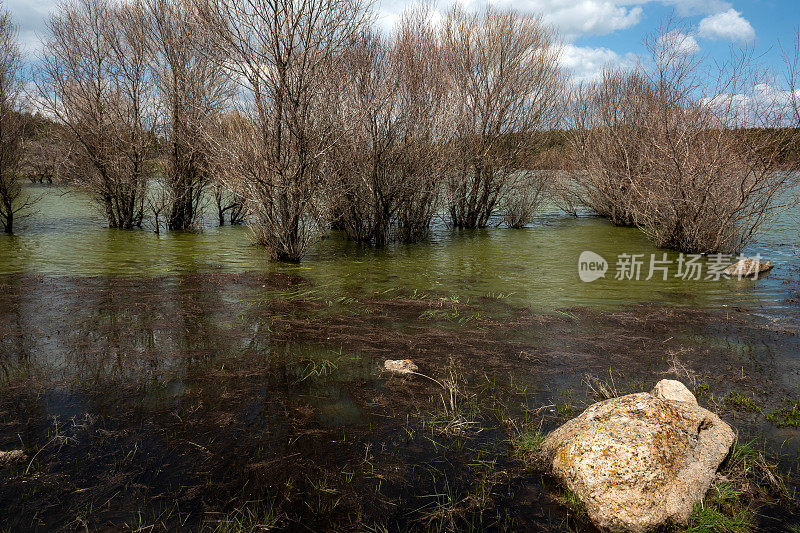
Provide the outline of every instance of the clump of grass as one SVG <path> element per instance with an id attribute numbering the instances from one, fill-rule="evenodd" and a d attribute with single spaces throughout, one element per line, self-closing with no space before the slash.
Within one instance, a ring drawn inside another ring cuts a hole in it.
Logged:
<path id="1" fill-rule="evenodd" d="M 756 447 L 756 441 L 736 441 L 727 460 L 723 465 L 714 484 L 705 496 L 704 501 L 696 506 L 684 533 L 742 533 L 756 531 L 755 519 L 761 506 L 774 504 L 792 507 L 795 497 L 788 489 L 784 478 Z"/>
<path id="2" fill-rule="evenodd" d="M 698 399 L 708 397 L 710 392 L 710 388 L 708 384 L 704 382 L 697 384 L 694 390 L 694 394 Z"/>
<path id="3" fill-rule="evenodd" d="M 729 391 L 724 398 L 724 403 L 730 407 L 738 410 L 750 412 L 760 412 L 761 409 L 752 397 L 742 394 L 737 391 Z"/>
<path id="4" fill-rule="evenodd" d="M 587 513 L 585 505 L 581 500 L 578 494 L 571 490 L 567 490 L 564 498 L 564 502 L 575 514 L 580 515 L 584 515 Z"/>
<path id="5" fill-rule="evenodd" d="M 620 395 L 613 380 L 613 376 L 609 371 L 609 380 L 602 380 L 593 376 L 587 375 L 584 381 L 588 387 L 590 394 L 598 401 L 602 401 L 621 396 Z"/>
<path id="6" fill-rule="evenodd" d="M 697 505 L 684 532 L 689 533 L 721 532 L 740 533 L 755 531 L 754 520 L 760 506 L 772 503 L 789 503 L 794 500 L 783 477 L 777 471 L 775 465 L 769 463 L 763 454 L 756 448 L 755 441 L 743 442 L 738 440 L 733 446 L 729 457 L 720 471 L 717 480 L 707 494 L 702 504 Z"/>
<path id="7" fill-rule="evenodd" d="M 800 399 L 794 401 L 786 400 L 786 407 L 780 409 L 766 416 L 767 421 L 768 420 L 780 428 L 785 427 L 790 427 L 796 429 L 800 427 Z"/>
<path id="8" fill-rule="evenodd" d="M 252 533 L 272 530 L 280 526 L 281 517 L 272 501 L 249 501 L 240 507 L 219 517 L 207 516 L 200 529 L 203 533 L 231 533 L 235 532 Z"/>
<path id="9" fill-rule="evenodd" d="M 557 416 L 561 419 L 566 420 L 570 419 L 575 411 L 575 407 L 573 403 L 567 402 L 559 407 L 557 410 Z"/>
<path id="10" fill-rule="evenodd" d="M 687 527 L 683 532 L 688 533 L 745 533 L 753 530 L 753 522 L 754 512 L 741 502 L 741 494 L 734 489 L 730 483 L 722 482 L 712 487 L 703 504 L 696 505 Z"/>
<path id="11" fill-rule="evenodd" d="M 418 372 L 412 373 L 426 378 L 438 384 L 444 390 L 439 394 L 442 408 L 426 413 L 419 413 L 424 427 L 430 427 L 440 433 L 447 435 L 465 435 L 469 430 L 476 431 L 481 431 L 478 423 L 473 420 L 478 410 L 474 395 L 469 395 L 465 392 L 459 372 L 456 368 L 454 361 L 451 357 L 448 376 L 442 380 L 438 380 Z"/>
<path id="12" fill-rule="evenodd" d="M 465 508 L 465 498 L 461 497 L 450 483 L 446 475 L 443 475 L 443 484 L 439 489 L 437 476 L 434 474 L 434 482 L 438 487 L 433 493 L 421 496 L 422 500 L 426 502 L 416 511 L 424 511 L 420 519 L 428 530 L 441 530 L 456 531 L 458 519 L 463 515 Z"/>
<path id="13" fill-rule="evenodd" d="M 470 498 L 473 506 L 481 510 L 486 510 L 491 508 L 494 504 L 495 488 L 501 483 L 501 479 L 505 473 L 497 469 L 496 458 L 489 460 L 483 460 L 479 458 L 472 462 L 469 466 L 476 474 L 476 482 L 472 494 Z"/>
<path id="14" fill-rule="evenodd" d="M 454 322 L 461 325 L 480 319 L 480 314 L 476 312 L 468 313 L 464 313 L 463 310 L 458 307 L 453 307 L 451 308 L 434 308 L 428 309 L 419 315 L 419 318 L 424 320 L 427 319 L 436 321 L 443 320 Z"/>
<path id="15" fill-rule="evenodd" d="M 519 436 L 512 441 L 516 455 L 523 455 L 540 452 L 542 444 L 545 439 L 545 435 L 540 430 L 536 429 L 537 430 L 525 430 L 518 435 Z"/>
<path id="16" fill-rule="evenodd" d="M 745 442 L 738 441 L 734 443 L 731 453 L 721 472 L 736 487 L 739 492 L 743 493 L 750 499 L 765 499 L 771 496 L 780 500 L 785 499 L 793 499 L 784 476 L 778 472 L 776 465 L 768 461 L 764 454 L 756 448 L 756 440 Z"/>

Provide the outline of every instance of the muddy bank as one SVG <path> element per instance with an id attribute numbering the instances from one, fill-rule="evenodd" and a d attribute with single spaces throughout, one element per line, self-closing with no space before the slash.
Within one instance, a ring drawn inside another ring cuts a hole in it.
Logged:
<path id="1" fill-rule="evenodd" d="M 11 530 L 196 529 L 267 524 L 294 529 L 473 529 L 555 530 L 589 527 L 564 501 L 548 479 L 524 467 L 510 442 L 522 428 L 535 426 L 546 432 L 594 401 L 599 384 L 620 393 L 649 389 L 662 377 L 675 377 L 692 386 L 701 404 L 727 419 L 743 438 L 758 439 L 797 487 L 800 462 L 800 431 L 790 425 L 780 427 L 768 418 L 796 398 L 800 367 L 797 312 L 763 317 L 745 307 L 700 311 L 651 304 L 631 305 L 607 312 L 581 306 L 545 313 L 508 304 L 504 298 L 461 299 L 452 295 L 403 293 L 328 295 L 301 277 L 247 274 L 199 274 L 151 278 L 7 276 L 0 278 L 0 389 L 0 450 L 22 448 L 31 460 L 0 471 L 0 527 Z M 418 376 L 400 377 L 381 372 L 383 360 L 410 357 L 428 377 L 456 384 L 456 406 L 447 406 L 441 385 Z M 761 527 L 789 527 L 794 519 L 784 505 L 765 508 L 759 518 Z"/>

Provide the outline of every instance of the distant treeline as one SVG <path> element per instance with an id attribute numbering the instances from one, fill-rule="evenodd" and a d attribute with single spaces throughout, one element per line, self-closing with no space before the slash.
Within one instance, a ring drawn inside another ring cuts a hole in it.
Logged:
<path id="1" fill-rule="evenodd" d="M 69 169 L 70 151 L 77 148 L 69 145 L 70 137 L 67 129 L 53 120 L 38 113 L 32 114 L 28 111 L 18 112 L 20 121 L 24 122 L 22 138 L 23 148 L 22 164 L 19 170 L 20 176 L 32 183 L 68 183 L 72 180 L 68 175 Z M 529 143 L 535 155 L 531 160 L 530 170 L 557 171 L 573 171 L 577 168 L 575 154 L 571 152 L 570 141 L 573 131 L 560 129 L 546 132 L 532 132 L 525 134 L 509 134 L 508 137 L 513 139 L 509 144 Z M 795 128 L 785 128 L 733 130 L 736 133 L 751 137 L 751 143 L 759 146 L 763 145 L 762 139 L 775 140 L 780 144 L 776 160 L 779 168 L 786 171 L 800 171 L 800 132 Z M 163 139 L 154 138 L 154 155 L 161 154 L 167 141 Z M 163 169 L 163 161 L 159 164 Z"/>

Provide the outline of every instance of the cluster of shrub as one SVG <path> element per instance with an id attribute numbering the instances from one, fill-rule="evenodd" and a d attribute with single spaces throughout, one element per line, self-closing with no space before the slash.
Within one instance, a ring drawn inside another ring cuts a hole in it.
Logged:
<path id="1" fill-rule="evenodd" d="M 458 228 L 479 228 L 501 221 L 514 228 L 526 225 L 545 198 L 571 212 L 587 208 L 617 224 L 637 225 L 659 245 L 691 252 L 737 252 L 786 201 L 799 123 L 794 77 L 797 55 L 787 61 L 790 90 L 766 94 L 767 80 L 744 51 L 712 76 L 701 58 L 680 45 L 686 34 L 669 25 L 647 40 L 651 60 L 634 69 L 605 71 L 600 82 L 574 85 L 560 66 L 559 36 L 537 17 L 490 8 L 470 13 L 456 6 L 442 15 L 423 4 L 406 10 L 388 35 L 376 30 L 371 4 L 361 0 L 253 1 L 223 0 L 66 0 L 51 17 L 43 54 L 29 80 L 16 41 L 16 29 L 6 11 L 0 21 L 0 72 L 2 157 L 0 161 L 0 219 L 10 233 L 14 215 L 31 210 L 19 182 L 26 173 L 32 180 L 55 179 L 81 189 L 95 199 L 113 228 L 191 229 L 198 226 L 204 202 L 213 197 L 220 224 L 248 222 L 256 239 L 276 260 L 298 261 L 319 236 L 334 227 L 352 239 L 375 245 L 424 239 L 435 216 Z M 24 99 L 26 80 L 37 88 Z"/>

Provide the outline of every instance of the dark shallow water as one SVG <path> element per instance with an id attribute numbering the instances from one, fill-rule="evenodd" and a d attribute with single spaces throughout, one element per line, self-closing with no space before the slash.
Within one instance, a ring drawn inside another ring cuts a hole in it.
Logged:
<path id="1" fill-rule="evenodd" d="M 620 393 L 650 389 L 657 380 L 673 376 L 704 392 L 699 401 L 731 423 L 743 439 L 757 439 L 795 482 L 800 460 L 800 431 L 776 426 L 765 417 L 800 395 L 800 276 L 793 246 L 796 218 L 788 212 L 747 251 L 770 258 L 779 266 L 759 281 L 580 281 L 576 265 L 581 251 L 592 250 L 614 264 L 619 253 L 660 254 L 633 228 L 614 228 L 599 218 L 570 218 L 547 212 L 527 229 L 456 232 L 438 226 L 430 242 L 375 251 L 348 243 L 335 235 L 319 244 L 301 265 L 270 265 L 260 249 L 249 245 L 246 228 L 207 228 L 204 232 L 157 235 L 144 231 L 125 232 L 106 229 L 80 196 L 47 196 L 41 214 L 25 222 L 18 236 L 0 238 L 0 450 L 23 448 L 33 459 L 0 473 L 0 527 L 12 530 L 213 529 L 228 520 L 240 525 L 270 523 L 291 529 L 482 529 L 553 530 L 588 528 L 554 497 L 558 490 L 516 461 L 509 442 L 518 429 L 535 424 L 549 431 L 593 401 L 586 384 L 593 378 L 612 381 Z M 423 373 L 440 381 L 455 375 L 463 392 L 458 409 L 465 426 L 454 432 L 443 426 L 441 388 L 428 379 L 391 377 L 379 369 L 386 358 L 412 358 Z M 760 528 L 786 528 L 795 520 L 775 510 L 760 517 Z M 761 410 L 744 411 L 724 401 L 730 390 L 752 397 Z"/>

